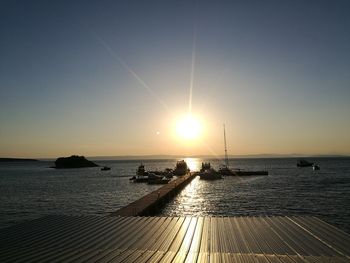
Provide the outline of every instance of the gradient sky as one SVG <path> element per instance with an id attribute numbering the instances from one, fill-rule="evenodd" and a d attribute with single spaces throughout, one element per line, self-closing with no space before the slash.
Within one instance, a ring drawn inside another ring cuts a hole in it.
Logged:
<path id="1" fill-rule="evenodd" d="M 291 153 L 308 154 L 350 154 L 350 2 L 346 0 L 328 1 L 313 0 L 271 1 L 152 1 L 18 1 L 0 1 L 0 157 L 55 157 L 64 155 L 79 154 L 90 156 L 109 155 L 178 154 L 182 155 L 211 154 L 223 154 L 223 136 L 222 125 L 225 121 L 229 154 Z M 175 120 L 187 113 L 189 106 L 191 70 L 193 50 L 195 55 L 192 112 L 201 119 L 203 127 L 202 137 L 190 143 L 182 141 L 174 135 Z M 194 32 L 196 41 L 193 46 Z"/>

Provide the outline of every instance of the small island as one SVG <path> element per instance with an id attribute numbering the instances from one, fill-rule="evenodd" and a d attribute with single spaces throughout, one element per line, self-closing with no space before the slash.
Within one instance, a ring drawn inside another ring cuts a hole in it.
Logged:
<path id="1" fill-rule="evenodd" d="M 55 165 L 53 168 L 60 169 L 77 168 L 92 167 L 96 167 L 100 166 L 98 165 L 93 162 L 88 160 L 83 156 L 82 156 L 73 155 L 69 157 L 60 157 L 55 161 Z"/>

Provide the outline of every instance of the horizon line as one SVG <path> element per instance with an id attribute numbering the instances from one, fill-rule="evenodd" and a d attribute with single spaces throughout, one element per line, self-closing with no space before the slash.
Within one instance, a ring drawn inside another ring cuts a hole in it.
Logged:
<path id="1" fill-rule="evenodd" d="M 100 160 L 122 160 L 157 159 L 168 159 L 191 158 L 203 158 L 220 159 L 224 158 L 224 155 L 212 156 L 214 155 L 192 155 L 170 154 L 161 154 L 127 155 L 98 155 L 94 156 L 75 154 L 68 155 L 66 156 L 76 155 L 85 156 L 86 158 Z M 263 153 L 265 154 L 244 154 L 238 155 L 240 154 L 232 155 L 233 154 L 228 155 L 228 158 L 261 158 L 316 158 L 339 157 L 350 157 L 350 154 L 299 154 L 295 153 L 289 154 Z M 63 156 L 58 156 L 56 157 L 0 157 L 0 159 L 7 159 L 5 158 L 14 159 L 24 159 L 47 160 L 53 160 Z"/>

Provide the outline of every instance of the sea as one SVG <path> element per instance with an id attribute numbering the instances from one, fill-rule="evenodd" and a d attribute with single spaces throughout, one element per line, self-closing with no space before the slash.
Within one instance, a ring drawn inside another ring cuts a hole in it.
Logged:
<path id="1" fill-rule="evenodd" d="M 341 229 L 350 234 L 350 158 L 337 158 L 307 158 L 320 166 L 320 171 L 314 171 L 311 167 L 297 168 L 297 158 L 271 158 L 229 159 L 230 167 L 251 170 L 268 170 L 269 176 L 226 177 L 222 180 L 212 181 L 205 181 L 197 177 L 189 184 L 159 212 L 158 216 L 254 216 L 291 215 L 308 215 L 315 216 Z M 7 227 L 43 216 L 55 214 L 76 215 L 92 215 L 105 216 L 155 190 L 162 186 L 139 183 L 133 183 L 129 180 L 136 172 L 138 166 L 143 162 L 147 170 L 161 170 L 175 167 L 177 159 L 168 160 L 95 160 L 98 165 L 111 167 L 110 171 L 101 171 L 100 167 L 73 169 L 52 169 L 53 161 L 21 162 L 6 162 L 0 163 L 0 228 Z M 210 162 L 214 168 L 219 168 L 223 161 L 216 159 L 184 158 L 192 171 L 199 170 L 202 162 Z"/>

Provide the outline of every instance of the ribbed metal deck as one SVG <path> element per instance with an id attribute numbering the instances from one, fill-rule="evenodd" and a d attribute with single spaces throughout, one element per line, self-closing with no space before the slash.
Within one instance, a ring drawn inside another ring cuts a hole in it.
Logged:
<path id="1" fill-rule="evenodd" d="M 268 263 L 281 262 L 293 263 L 342 262 L 350 262 L 350 235 L 314 217 L 180 217 L 141 217 L 49 216 L 0 230 L 0 262 L 153 262 L 264 262 Z"/>

